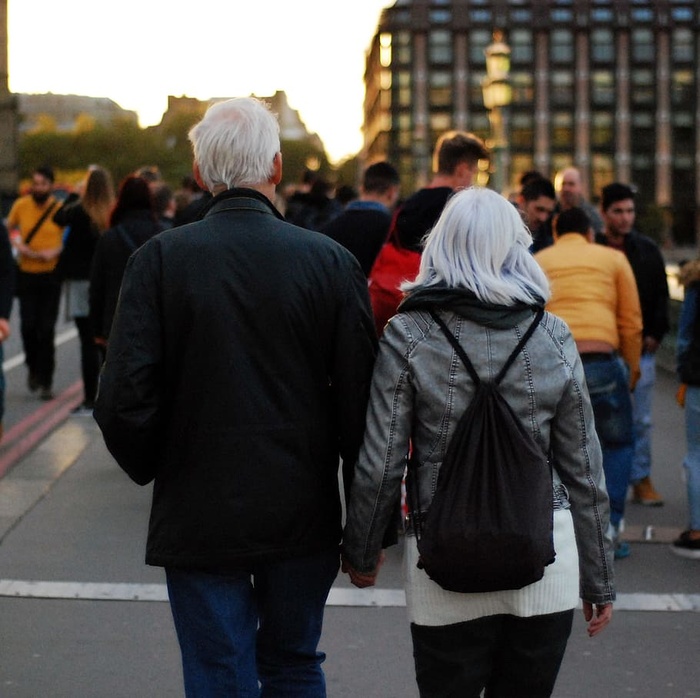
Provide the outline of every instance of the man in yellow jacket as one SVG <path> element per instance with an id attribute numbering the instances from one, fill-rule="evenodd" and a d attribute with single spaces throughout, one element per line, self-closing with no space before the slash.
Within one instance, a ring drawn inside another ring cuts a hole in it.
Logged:
<path id="1" fill-rule="evenodd" d="M 53 399 L 52 386 L 55 363 L 54 337 L 60 299 L 61 284 L 54 272 L 62 246 L 63 228 L 52 221 L 53 215 L 59 208 L 58 202 L 53 195 L 54 174 L 50 167 L 39 167 L 33 173 L 30 193 L 17 199 L 13 205 L 8 216 L 10 239 L 17 253 L 19 265 L 17 281 L 17 295 L 19 299 L 21 333 L 28 371 L 28 386 L 31 392 L 39 390 L 42 400 Z"/>
<path id="2" fill-rule="evenodd" d="M 582 209 L 575 207 L 558 214 L 555 224 L 555 244 L 534 255 L 551 282 L 552 295 L 546 309 L 566 321 L 576 341 L 582 359 L 595 417 L 596 428 L 603 452 L 603 463 L 611 506 L 611 522 L 616 540 L 616 558 L 629 556 L 629 545 L 619 542 L 619 529 L 623 516 L 630 472 L 634 454 L 634 435 L 630 392 L 639 377 L 639 367 L 642 345 L 642 317 L 636 282 L 631 267 L 624 254 L 593 242 L 593 233 L 588 216 Z"/>

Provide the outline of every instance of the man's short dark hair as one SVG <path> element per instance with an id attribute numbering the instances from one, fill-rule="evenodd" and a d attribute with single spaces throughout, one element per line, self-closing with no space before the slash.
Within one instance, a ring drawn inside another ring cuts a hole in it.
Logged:
<path id="1" fill-rule="evenodd" d="M 584 210 L 578 207 L 573 207 L 558 214 L 555 226 L 556 231 L 559 235 L 567 233 L 576 232 L 583 235 L 587 235 L 591 226 L 590 219 Z"/>
<path id="2" fill-rule="evenodd" d="M 370 165 L 365 171 L 363 177 L 363 188 L 365 192 L 372 192 L 381 194 L 385 193 L 388 189 L 399 184 L 400 180 L 399 174 L 396 168 L 390 162 L 382 161 Z"/>
<path id="3" fill-rule="evenodd" d="M 607 210 L 611 206 L 619 201 L 631 199 L 634 200 L 636 191 L 631 186 L 618 182 L 614 182 L 603 187 L 602 192 L 601 205 L 603 210 Z"/>
<path id="4" fill-rule="evenodd" d="M 465 162 L 472 166 L 476 165 L 480 159 L 489 159 L 489 152 L 482 140 L 472 133 L 452 131 L 442 135 L 438 140 L 434 157 L 434 170 L 439 173 L 446 174 L 452 174 L 460 163 Z"/>
<path id="5" fill-rule="evenodd" d="M 521 175 L 519 182 L 520 186 L 523 187 L 529 182 L 535 179 L 545 178 L 541 172 L 537 170 L 528 170 Z"/>
<path id="6" fill-rule="evenodd" d="M 35 168 L 34 173 L 40 175 L 52 183 L 55 181 L 55 177 L 53 168 L 48 165 L 43 165 Z"/>
<path id="7" fill-rule="evenodd" d="M 521 195 L 525 201 L 533 201 L 538 199 L 543 196 L 556 201 L 556 196 L 554 187 L 551 181 L 541 176 L 538 176 L 527 181 L 522 188 Z"/>

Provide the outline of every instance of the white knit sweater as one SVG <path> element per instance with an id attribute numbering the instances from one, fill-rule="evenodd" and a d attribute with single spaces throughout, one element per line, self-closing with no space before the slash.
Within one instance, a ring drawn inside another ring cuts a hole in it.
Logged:
<path id="1" fill-rule="evenodd" d="M 438 626 L 464 622 L 491 615 L 508 614 L 523 617 L 548 614 L 572 609 L 578 604 L 579 582 L 578 556 L 570 510 L 555 510 L 554 515 L 554 541 L 556 553 L 555 562 L 545 568 L 545 576 L 539 581 L 518 590 L 478 593 L 458 593 L 447 591 L 431 580 L 423 570 L 417 568 L 418 553 L 415 536 L 407 536 L 405 542 L 404 569 L 408 614 L 411 622 L 419 625 Z"/>

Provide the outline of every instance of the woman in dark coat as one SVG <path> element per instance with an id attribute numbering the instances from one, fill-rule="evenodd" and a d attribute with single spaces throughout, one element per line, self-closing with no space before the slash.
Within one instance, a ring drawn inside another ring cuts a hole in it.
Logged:
<path id="1" fill-rule="evenodd" d="M 105 350 L 107 343 L 116 307 L 123 275 L 128 260 L 132 253 L 155 234 L 163 230 L 156 217 L 151 191 L 147 180 L 136 176 L 128 176 L 121 185 L 116 204 L 110 218 L 110 227 L 98 241 L 93 259 L 90 280 L 90 318 L 95 334 L 95 342 Z"/>

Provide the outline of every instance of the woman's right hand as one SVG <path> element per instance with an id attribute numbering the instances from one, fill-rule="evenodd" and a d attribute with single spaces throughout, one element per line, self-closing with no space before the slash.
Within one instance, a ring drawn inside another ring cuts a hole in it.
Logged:
<path id="1" fill-rule="evenodd" d="M 584 617 L 588 624 L 588 633 L 589 637 L 593 637 L 602 631 L 608 625 L 611 620 L 612 616 L 613 607 L 611 603 L 605 604 L 593 604 L 586 601 L 582 601 Z"/>

